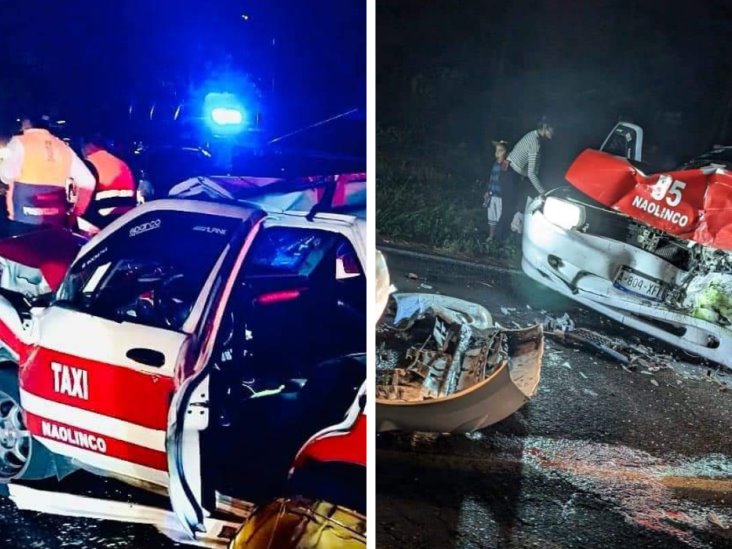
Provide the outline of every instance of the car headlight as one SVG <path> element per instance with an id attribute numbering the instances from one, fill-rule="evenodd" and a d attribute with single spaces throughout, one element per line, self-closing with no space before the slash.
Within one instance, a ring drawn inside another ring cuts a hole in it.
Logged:
<path id="1" fill-rule="evenodd" d="M 585 210 L 582 206 L 563 200 L 553 197 L 548 197 L 544 203 L 543 212 L 544 216 L 552 223 L 567 230 L 585 225 Z"/>

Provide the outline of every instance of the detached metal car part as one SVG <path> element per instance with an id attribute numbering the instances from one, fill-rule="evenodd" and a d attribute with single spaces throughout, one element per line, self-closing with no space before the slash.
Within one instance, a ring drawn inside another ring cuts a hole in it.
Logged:
<path id="1" fill-rule="evenodd" d="M 501 421 L 514 413 L 534 395 L 539 384 L 543 347 L 543 334 L 541 326 L 512 330 L 495 327 L 487 310 L 480 305 L 451 297 L 418 293 L 397 293 L 392 296 L 394 311 L 377 328 L 377 376 L 376 399 L 377 431 L 397 430 L 454 433 L 475 431 Z"/>
<path id="2" fill-rule="evenodd" d="M 552 289 L 625 325 L 639 330 L 693 354 L 732 367 L 732 254 L 729 250 L 732 232 L 732 210 L 726 205 L 732 201 L 729 184 L 732 180 L 732 150 L 721 147 L 687 163 L 678 170 L 645 176 L 641 159 L 643 132 L 638 126 L 621 122 L 614 128 L 600 151 L 586 150 L 567 171 L 567 178 L 574 187 L 563 187 L 545 194 L 528 205 L 524 220 L 522 268 L 527 275 Z"/>

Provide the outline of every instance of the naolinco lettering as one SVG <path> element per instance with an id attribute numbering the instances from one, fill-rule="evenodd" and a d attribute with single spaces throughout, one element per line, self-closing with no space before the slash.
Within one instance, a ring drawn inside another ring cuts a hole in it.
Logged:
<path id="1" fill-rule="evenodd" d="M 98 437 L 94 435 L 78 431 L 69 427 L 58 425 L 44 420 L 41 422 L 42 436 L 51 439 L 69 444 L 78 447 L 101 453 L 107 453 L 107 443 L 102 437 Z"/>
<path id="2" fill-rule="evenodd" d="M 689 217 L 667 207 L 639 196 L 635 196 L 632 202 L 632 206 L 648 213 L 659 219 L 670 222 L 683 228 L 687 226 L 689 222 Z"/>
<path id="3" fill-rule="evenodd" d="M 161 219 L 156 219 L 136 226 L 130 229 L 129 234 L 130 237 L 133 237 L 142 233 L 156 229 L 160 227 L 161 223 Z"/>

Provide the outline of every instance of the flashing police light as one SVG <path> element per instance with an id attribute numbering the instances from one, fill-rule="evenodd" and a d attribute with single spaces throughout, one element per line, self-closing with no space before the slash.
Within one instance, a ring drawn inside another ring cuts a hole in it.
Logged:
<path id="1" fill-rule="evenodd" d="M 242 124 L 244 120 L 244 115 L 241 109 L 226 107 L 216 107 L 211 110 L 210 115 L 212 121 L 216 124 L 222 126 L 233 126 Z"/>
<path id="2" fill-rule="evenodd" d="M 246 112 L 239 97 L 234 94 L 226 92 L 211 92 L 205 96 L 203 108 L 205 120 L 208 126 L 215 136 L 232 136 L 244 131 L 248 122 L 246 118 Z"/>

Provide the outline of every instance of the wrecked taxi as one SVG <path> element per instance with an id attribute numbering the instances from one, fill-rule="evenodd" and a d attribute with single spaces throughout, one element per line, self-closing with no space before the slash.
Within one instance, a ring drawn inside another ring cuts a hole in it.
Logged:
<path id="1" fill-rule="evenodd" d="M 524 217 L 522 269 L 527 275 L 542 284 L 627 326 L 636 329 L 696 356 L 732 367 L 732 208 L 732 148 L 719 147 L 670 171 L 655 170 L 643 163 L 643 129 L 635 124 L 618 123 L 599 150 L 587 149 L 578 156 L 568 169 L 566 179 L 571 185 L 549 191 L 528 204 Z"/>
<path id="2" fill-rule="evenodd" d="M 353 411 L 365 379 L 365 222 L 354 208 L 330 208 L 335 191 L 332 179 L 309 198 L 309 210 L 273 208 L 267 194 L 247 192 L 240 202 L 231 189 L 242 188 L 240 179 L 197 179 L 177 189 L 177 197 L 148 202 L 123 215 L 78 249 L 79 239 L 61 230 L 40 231 L 0 242 L 4 278 L 0 288 L 0 342 L 5 356 L 0 368 L 0 478 L 9 496 L 21 509 L 153 524 L 176 541 L 216 547 L 229 541 L 256 506 L 290 493 L 294 459 L 312 436 L 332 425 L 349 432 L 359 414 Z M 165 498 L 161 507 L 82 497 L 36 488 L 30 480 L 63 478 L 79 469 L 119 480 Z M 333 467 L 317 467 L 311 485 L 328 484 Z M 362 508 L 344 511 L 365 519 L 365 495 Z M 360 465 L 348 478 L 366 480 Z M 288 195 L 280 193 L 274 199 L 282 203 Z M 330 500 L 333 509 L 344 504 Z"/>
<path id="3" fill-rule="evenodd" d="M 542 326 L 538 325 L 520 329 L 507 329 L 494 325 L 490 313 L 480 305 L 453 297 L 423 293 L 393 293 L 387 301 L 389 288 L 388 273 L 382 254 L 377 254 L 377 298 L 379 306 L 385 309 L 376 330 L 376 414 L 377 432 L 396 430 L 453 433 L 473 432 L 499 422 L 513 414 L 534 396 L 539 384 L 544 342 Z"/>

